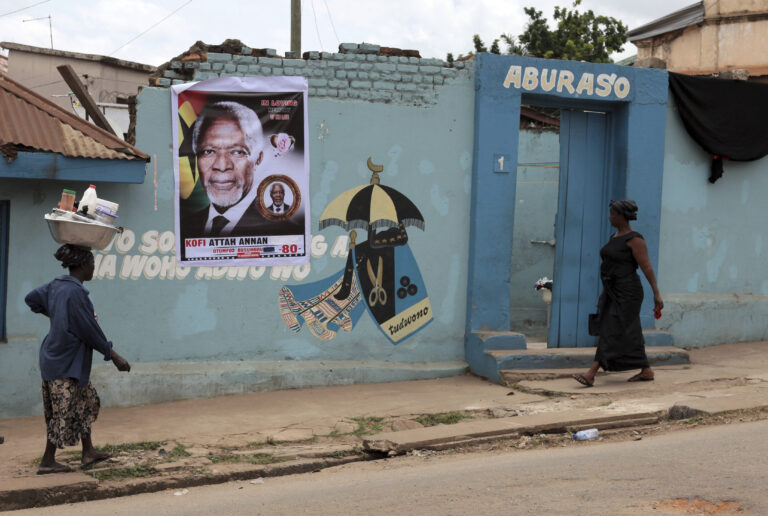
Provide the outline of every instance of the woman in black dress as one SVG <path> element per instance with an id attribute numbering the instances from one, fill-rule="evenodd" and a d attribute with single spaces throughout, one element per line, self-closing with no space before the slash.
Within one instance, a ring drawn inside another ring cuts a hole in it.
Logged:
<path id="1" fill-rule="evenodd" d="M 654 380 L 654 373 L 646 356 L 639 314 L 643 299 L 643 287 L 636 271 L 639 266 L 653 290 L 655 310 L 659 314 L 664 305 L 656 283 L 655 275 L 649 258 L 646 244 L 642 236 L 631 228 L 629 221 L 636 220 L 637 204 L 630 199 L 610 202 L 609 223 L 618 230 L 601 250 L 601 276 L 603 287 L 598 303 L 600 318 L 600 335 L 593 364 L 586 373 L 572 376 L 580 383 L 588 387 L 593 386 L 596 373 L 601 366 L 606 371 L 620 371 L 640 369 L 639 373 L 627 380 L 631 382 Z"/>

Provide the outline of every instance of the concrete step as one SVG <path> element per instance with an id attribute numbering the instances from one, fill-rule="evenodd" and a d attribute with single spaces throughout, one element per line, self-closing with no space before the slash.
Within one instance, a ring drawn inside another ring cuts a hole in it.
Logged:
<path id="1" fill-rule="evenodd" d="M 506 385 L 513 385 L 522 381 L 544 381 L 562 378 L 569 378 L 574 374 L 584 373 L 584 368 L 567 368 L 565 369 L 518 369 L 500 370 L 501 382 Z"/>
<path id="2" fill-rule="evenodd" d="M 529 350 L 488 350 L 484 353 L 494 360 L 499 371 L 505 370 L 582 369 L 587 368 L 593 363 L 595 348 L 589 347 L 587 348 L 553 348 Z M 667 365 L 688 364 L 690 361 L 688 352 L 684 349 L 670 346 L 654 346 L 646 348 L 646 353 L 651 364 L 656 366 Z"/>

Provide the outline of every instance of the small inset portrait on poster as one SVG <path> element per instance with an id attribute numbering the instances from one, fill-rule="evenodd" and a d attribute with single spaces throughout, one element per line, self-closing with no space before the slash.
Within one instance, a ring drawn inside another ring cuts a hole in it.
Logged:
<path id="1" fill-rule="evenodd" d="M 268 219 L 274 221 L 279 221 L 291 219 L 299 211 L 301 204 L 301 193 L 295 181 L 287 175 L 279 174 L 274 174 L 267 177 L 259 184 L 257 197 L 259 204 L 259 210 L 262 215 Z"/>

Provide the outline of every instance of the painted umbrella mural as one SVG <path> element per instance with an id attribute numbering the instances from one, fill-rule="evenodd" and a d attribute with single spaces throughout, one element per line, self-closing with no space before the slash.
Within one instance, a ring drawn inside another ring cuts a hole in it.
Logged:
<path id="1" fill-rule="evenodd" d="M 322 339 L 334 338 L 338 329 L 350 332 L 362 314 L 361 300 L 384 334 L 395 344 L 422 328 L 432 320 L 431 304 L 416 261 L 408 245 L 406 226 L 415 226 L 424 230 L 424 218 L 410 199 L 395 189 L 380 185 L 379 173 L 383 170 L 383 166 L 373 165 L 369 157 L 368 166 L 372 173 L 370 184 L 347 190 L 329 203 L 320 218 L 319 225 L 321 230 L 335 224 L 347 230 L 364 229 L 368 232 L 368 240 L 356 245 L 356 231 L 350 231 L 350 249 L 345 269 L 330 277 L 312 284 L 281 288 L 279 295 L 281 314 L 285 323 L 295 332 L 299 332 L 303 321 L 314 335 Z M 297 296 L 307 300 L 297 302 Z"/>

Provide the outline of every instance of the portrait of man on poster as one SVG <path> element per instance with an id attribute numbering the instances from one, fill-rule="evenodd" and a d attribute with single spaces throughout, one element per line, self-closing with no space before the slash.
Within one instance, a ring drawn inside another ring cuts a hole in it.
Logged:
<path id="1" fill-rule="evenodd" d="M 284 213 L 290 211 L 290 204 L 284 203 L 285 195 L 285 190 L 282 184 L 276 182 L 271 185 L 270 190 L 270 197 L 273 203 L 267 207 L 268 210 L 273 213 Z"/>
<path id="2" fill-rule="evenodd" d="M 192 148 L 199 173 L 199 180 L 210 202 L 209 206 L 180 219 L 180 231 L 184 238 L 302 234 L 305 228 L 293 222 L 269 220 L 260 212 L 257 189 L 254 185 L 254 175 L 264 158 L 264 134 L 258 115 L 250 108 L 240 103 L 229 101 L 219 101 L 205 105 L 196 119 L 192 134 Z"/>

